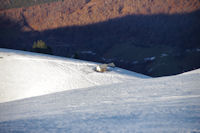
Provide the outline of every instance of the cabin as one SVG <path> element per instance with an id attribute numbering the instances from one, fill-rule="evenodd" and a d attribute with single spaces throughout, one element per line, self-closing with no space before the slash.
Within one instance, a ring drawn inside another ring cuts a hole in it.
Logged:
<path id="1" fill-rule="evenodd" d="M 96 66 L 95 70 L 98 72 L 104 72 L 108 71 L 109 67 L 110 67 L 114 68 L 115 66 L 115 64 L 114 63 L 111 63 L 107 64 L 101 64 L 97 66 Z"/>

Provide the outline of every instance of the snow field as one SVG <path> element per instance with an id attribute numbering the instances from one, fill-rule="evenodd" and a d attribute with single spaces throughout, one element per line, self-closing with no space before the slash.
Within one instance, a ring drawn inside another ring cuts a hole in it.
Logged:
<path id="1" fill-rule="evenodd" d="M 23 52 L 0 49 L 0 78 L 0 132 L 8 133 L 13 132 L 32 132 L 43 133 L 48 132 L 91 133 L 124 133 L 141 132 L 158 133 L 162 132 L 187 133 L 200 133 L 200 69 L 178 75 L 158 78 L 152 78 L 132 72 L 117 68 L 112 71 L 104 73 L 98 73 L 92 70 L 97 63 L 86 62 L 77 60 L 67 59 Z"/>
<path id="2" fill-rule="evenodd" d="M 73 89 L 84 88 L 101 85 L 117 83 L 123 82 L 129 80 L 136 80 L 142 78 L 147 78 L 147 76 L 141 75 L 131 72 L 117 68 L 113 71 L 105 73 L 98 73 L 93 70 L 97 63 L 88 62 L 84 61 L 70 59 L 46 55 L 30 53 L 31 52 L 11 51 L 13 50 L 0 49 L 0 57 L 2 57 L 0 60 L 0 90 L 1 94 L 0 95 L 0 103 L 5 102 L 42 95 Z"/>

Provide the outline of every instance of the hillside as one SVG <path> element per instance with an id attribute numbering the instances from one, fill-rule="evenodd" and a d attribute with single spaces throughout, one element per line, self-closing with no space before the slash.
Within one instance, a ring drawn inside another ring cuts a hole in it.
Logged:
<path id="1" fill-rule="evenodd" d="M 86 88 L 94 86 L 106 85 L 110 84 L 119 83 L 127 81 L 134 81 L 138 80 L 142 78 L 149 78 L 146 76 L 118 68 L 116 68 L 112 71 L 104 73 L 97 73 L 94 69 L 97 65 L 97 63 L 88 62 L 84 61 L 58 57 L 31 53 L 27 52 L 17 51 L 5 49 L 0 49 L 0 95 L 0 103 L 5 102 L 37 96 L 42 95 L 63 91 L 75 89 Z"/>
<path id="2" fill-rule="evenodd" d="M 63 1 L 48 3 L 26 7 L 9 9 L 0 11 L 0 48 L 7 48 L 31 51 L 34 41 L 43 40 L 52 50 L 54 55 L 68 57 L 72 57 L 78 55 L 79 59 L 98 62 L 115 62 L 120 67 L 147 75 L 156 77 L 170 75 L 178 74 L 195 69 L 200 68 L 200 37 L 200 2 L 197 0 L 125 0 L 66 0 Z"/>
<path id="3" fill-rule="evenodd" d="M 89 62 L 27 52 L 9 50 L 0 48 L 0 132 L 4 133 L 17 132 L 35 132 L 39 133 L 50 132 L 61 132 L 86 133 L 90 132 L 97 133 L 101 132 L 105 133 L 109 132 L 113 133 L 130 132 L 148 132 L 152 133 L 159 132 L 194 132 L 198 133 L 200 129 L 199 125 L 200 121 L 200 69 L 174 76 L 156 78 L 152 78 L 139 74 L 117 68 L 105 73 L 98 73 L 92 70 L 96 63 Z"/>
<path id="4" fill-rule="evenodd" d="M 22 21 L 22 23 L 24 18 L 31 28 L 37 31 L 41 31 L 46 30 L 53 29 L 61 27 L 79 25 L 86 25 L 106 21 L 110 19 L 122 17 L 128 15 L 141 15 L 164 14 L 176 14 L 189 13 L 196 10 L 200 9 L 200 4 L 199 0 L 144 0 L 142 1 L 138 0 L 132 1 L 134 0 L 66 0 L 64 1 L 56 2 L 38 5 L 33 6 L 29 7 L 23 7 L 19 8 L 0 11 L 0 16 L 8 17 L 9 19 L 14 20 L 18 22 Z"/>
<path id="5" fill-rule="evenodd" d="M 2 10 L 14 8 L 27 7 L 35 5 L 37 5 L 45 3 L 56 2 L 60 0 L 0 0 L 0 10 Z"/>

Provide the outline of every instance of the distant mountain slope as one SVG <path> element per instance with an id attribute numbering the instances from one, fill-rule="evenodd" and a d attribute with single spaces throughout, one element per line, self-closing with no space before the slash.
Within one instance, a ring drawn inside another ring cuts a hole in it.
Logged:
<path id="1" fill-rule="evenodd" d="M 44 55 L 27 52 L 17 51 L 4 49 L 0 49 L 0 103 L 5 102 L 41 95 L 62 91 L 89 87 L 93 86 L 97 86 L 109 84 L 120 83 L 126 81 L 134 81 L 138 80 L 142 78 L 149 78 L 146 76 L 132 72 L 117 68 L 112 71 L 104 73 L 99 73 L 93 70 L 97 64 L 97 63 L 88 62 L 79 60 L 75 60 L 67 58 L 60 58 L 53 56 Z"/>
<path id="2" fill-rule="evenodd" d="M 188 13 L 200 9 L 200 1 L 198 0 L 142 0 L 144 1 L 138 0 L 81 0 L 67 0 L 63 1 L 50 3 L 29 7 L 25 7 L 16 9 L 12 9 L 0 11 L 0 16 L 4 16 L 19 22 L 25 18 L 29 25 L 35 30 L 39 31 L 74 25 L 85 25 L 105 21 L 111 19 L 128 15 L 137 15 L 144 14 L 142 15 L 159 14 L 163 14 Z"/>
<path id="3" fill-rule="evenodd" d="M 0 0 L 0 10 L 3 10 L 13 8 L 27 7 L 30 6 L 37 5 L 45 3 L 53 2 L 62 1 L 60 0 Z"/>

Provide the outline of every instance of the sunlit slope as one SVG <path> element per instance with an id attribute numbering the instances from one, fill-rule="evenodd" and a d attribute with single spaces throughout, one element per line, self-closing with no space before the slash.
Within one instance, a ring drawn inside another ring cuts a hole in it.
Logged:
<path id="1" fill-rule="evenodd" d="M 39 54 L 35 54 L 28 52 L 14 51 L 12 50 L 0 49 L 0 102 L 4 102 L 42 95 L 57 92 L 74 89 L 110 84 L 119 83 L 126 81 L 132 81 L 134 82 L 142 78 L 147 78 L 147 76 L 142 75 L 132 72 L 117 68 L 112 71 L 104 73 L 98 73 L 93 70 L 97 64 L 95 63 L 87 62 L 83 61 L 64 58 L 60 58 L 53 56 L 43 55 Z"/>
<path id="2" fill-rule="evenodd" d="M 199 132 L 200 115 L 200 69 L 174 76 L 156 78 L 152 78 L 128 81 L 128 80 L 121 83 L 107 85 L 95 86 L 87 88 L 67 91 L 22 100 L 0 104 L 0 131 L 7 132 L 46 132 L 96 132 L 109 132 L 113 133 L 130 132 L 148 132 L 152 133 L 159 132 Z"/>
<path id="3" fill-rule="evenodd" d="M 23 7 L 15 9 L 4 10 L 0 11 L 0 16 L 6 18 L 16 21 L 20 23 L 24 26 L 24 30 L 33 30 L 41 31 L 45 30 L 58 28 L 62 27 L 78 25 L 86 25 L 106 21 L 110 19 L 121 17 L 128 15 L 141 15 L 164 14 L 178 14 L 189 13 L 200 9 L 200 4 L 199 0 L 167 0 L 163 1 L 159 0 L 127 0 L 65 0 L 62 1 L 44 4 L 27 7 Z M 30 26 L 28 28 L 27 24 Z"/>

